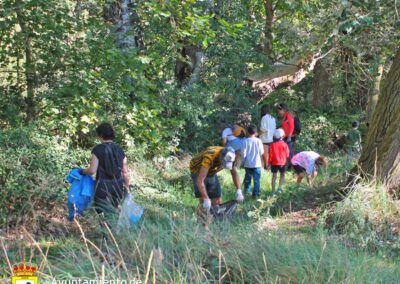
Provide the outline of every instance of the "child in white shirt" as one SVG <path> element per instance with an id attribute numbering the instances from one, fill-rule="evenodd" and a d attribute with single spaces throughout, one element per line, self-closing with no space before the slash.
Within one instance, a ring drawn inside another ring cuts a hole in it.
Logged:
<path id="1" fill-rule="evenodd" d="M 263 166 L 263 158 L 264 150 L 263 145 L 260 139 L 256 137 L 258 133 L 257 132 L 257 127 L 254 125 L 250 125 L 247 130 L 249 137 L 244 140 L 241 150 L 241 155 L 245 170 L 244 188 L 248 194 L 250 191 L 252 177 L 254 185 L 252 196 L 256 197 L 260 196 L 260 187 L 261 169 Z"/>

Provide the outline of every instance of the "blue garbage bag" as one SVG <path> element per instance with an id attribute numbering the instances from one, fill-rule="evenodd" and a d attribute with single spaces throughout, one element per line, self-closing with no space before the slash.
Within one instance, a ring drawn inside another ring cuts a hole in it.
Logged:
<path id="1" fill-rule="evenodd" d="M 68 209 L 68 220 L 71 221 L 73 220 L 75 216 L 80 215 L 88 208 L 93 198 L 94 194 L 94 181 L 91 175 L 82 175 L 79 173 L 79 169 L 72 169 L 66 179 L 71 185 L 68 194 L 68 203 L 67 201 Z"/>

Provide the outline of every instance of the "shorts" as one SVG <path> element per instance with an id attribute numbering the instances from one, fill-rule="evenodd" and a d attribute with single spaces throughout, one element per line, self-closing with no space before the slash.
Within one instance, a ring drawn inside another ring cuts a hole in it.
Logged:
<path id="1" fill-rule="evenodd" d="M 210 199 L 216 198 L 220 198 L 222 196 L 222 192 L 220 184 L 217 175 L 213 175 L 211 176 L 207 176 L 204 181 L 204 182 L 206 189 L 207 195 L 208 195 Z M 198 198 L 202 197 L 202 195 L 198 188 L 197 183 L 198 174 L 192 174 L 191 176 L 193 181 L 195 197 Z"/>
<path id="2" fill-rule="evenodd" d="M 281 166 L 279 165 L 271 165 L 271 172 L 273 173 L 277 173 L 279 171 L 281 174 L 286 172 L 287 167 L 286 166 L 286 165 Z"/>
<path id="3" fill-rule="evenodd" d="M 293 168 L 297 174 L 300 174 L 306 172 L 306 169 L 298 165 L 293 165 L 292 164 Z"/>
<path id="4" fill-rule="evenodd" d="M 270 142 L 268 143 L 262 143 L 265 145 L 269 146 L 274 142 Z"/>

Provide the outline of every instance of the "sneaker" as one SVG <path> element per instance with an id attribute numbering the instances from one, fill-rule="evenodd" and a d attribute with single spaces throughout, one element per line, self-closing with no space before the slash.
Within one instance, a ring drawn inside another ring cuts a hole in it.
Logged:
<path id="1" fill-rule="evenodd" d="M 277 195 L 278 194 L 274 191 L 273 193 L 272 191 L 272 197 L 276 197 Z"/>
<path id="2" fill-rule="evenodd" d="M 278 188 L 278 194 L 282 193 L 282 188 Z"/>

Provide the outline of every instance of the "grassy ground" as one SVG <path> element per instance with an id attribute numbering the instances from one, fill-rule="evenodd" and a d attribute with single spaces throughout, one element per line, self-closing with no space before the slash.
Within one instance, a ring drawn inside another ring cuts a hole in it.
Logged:
<path id="1" fill-rule="evenodd" d="M 320 173 L 314 189 L 309 189 L 304 185 L 298 186 L 292 173 L 288 173 L 283 194 L 271 199 L 270 174 L 262 173 L 262 197 L 258 200 L 248 199 L 239 206 L 236 216 L 228 222 L 212 224 L 208 230 L 198 225 L 194 214 L 197 202 L 192 196 L 191 182 L 187 170 L 188 157 L 152 163 L 144 162 L 134 165 L 134 185 L 132 189 L 137 202 L 146 206 L 144 219 L 136 228 L 117 234 L 115 230 L 115 220 L 110 222 L 110 228 L 100 221 L 92 211 L 69 225 L 65 220 L 65 208 L 54 209 L 52 220 L 39 233 L 29 226 L 13 228 L 1 242 L 3 256 L 0 262 L 5 279 L 9 279 L 9 265 L 24 258 L 40 265 L 42 283 L 52 283 L 53 279 L 61 280 L 65 279 L 138 280 L 154 283 L 361 283 L 399 283 L 400 271 L 398 249 L 400 242 L 396 234 L 377 230 L 372 219 L 387 220 L 399 213 L 396 203 L 381 191 L 377 195 L 353 195 L 334 205 L 342 197 L 337 191 L 345 178 L 343 162 L 339 159 L 333 160 L 328 171 Z M 225 200 L 233 199 L 234 191 L 229 173 L 220 174 Z M 371 210 L 370 223 L 364 221 L 363 228 L 356 216 L 363 216 L 367 209 Z M 379 238 L 373 239 L 371 233 L 386 232 L 384 239 Z M 380 212 L 372 217 L 372 212 Z M 371 242 L 365 241 L 370 236 Z"/>

